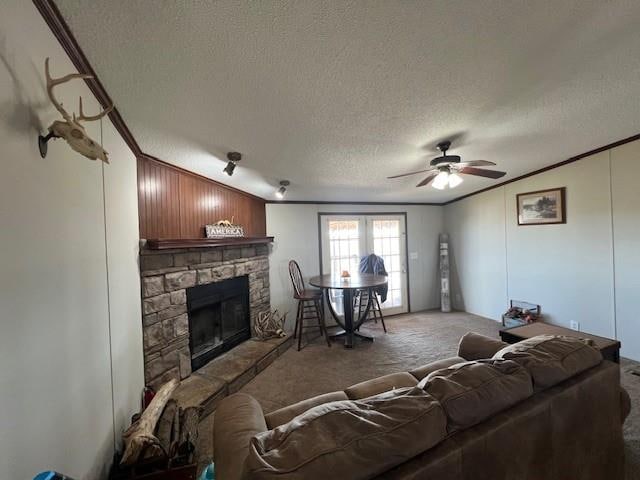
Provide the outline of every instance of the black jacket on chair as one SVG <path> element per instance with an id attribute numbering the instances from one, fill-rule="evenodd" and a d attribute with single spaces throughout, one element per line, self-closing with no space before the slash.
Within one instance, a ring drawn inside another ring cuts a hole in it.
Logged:
<path id="1" fill-rule="evenodd" d="M 384 264 L 384 260 L 380 257 L 374 254 L 369 255 L 361 258 L 359 268 L 360 273 L 364 273 L 388 276 Z M 374 290 L 380 297 L 381 302 L 383 303 L 387 300 L 388 284 L 387 284 L 374 288 Z"/>

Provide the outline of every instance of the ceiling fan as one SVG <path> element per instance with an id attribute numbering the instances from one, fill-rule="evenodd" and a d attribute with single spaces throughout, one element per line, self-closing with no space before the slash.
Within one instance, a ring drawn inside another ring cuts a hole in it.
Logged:
<path id="1" fill-rule="evenodd" d="M 503 177 L 506 172 L 477 168 L 479 166 L 493 166 L 497 164 L 484 160 L 478 160 L 462 162 L 460 156 L 456 155 L 447 155 L 447 152 L 451 145 L 451 141 L 443 141 L 437 145 L 438 150 L 442 152 L 442 156 L 434 158 L 430 163 L 430 168 L 418 171 L 387 177 L 388 179 L 392 179 L 427 172 L 431 172 L 420 182 L 415 186 L 420 187 L 427 185 L 432 182 L 432 186 L 437 189 L 441 190 L 447 187 L 454 188 L 462 183 L 463 179 L 459 174 L 473 175 L 495 179 Z"/>

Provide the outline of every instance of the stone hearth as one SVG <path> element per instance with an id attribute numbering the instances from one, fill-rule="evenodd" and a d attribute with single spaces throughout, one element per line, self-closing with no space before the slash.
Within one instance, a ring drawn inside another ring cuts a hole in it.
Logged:
<path id="1" fill-rule="evenodd" d="M 142 247 L 140 253 L 142 295 L 145 383 L 155 388 L 172 378 L 183 380 L 191 375 L 191 354 L 189 344 L 189 328 L 186 289 L 193 286 L 214 283 L 227 279 L 247 275 L 249 280 L 249 305 L 252 325 L 259 314 L 270 309 L 268 244 L 251 245 L 167 250 L 152 250 Z"/>

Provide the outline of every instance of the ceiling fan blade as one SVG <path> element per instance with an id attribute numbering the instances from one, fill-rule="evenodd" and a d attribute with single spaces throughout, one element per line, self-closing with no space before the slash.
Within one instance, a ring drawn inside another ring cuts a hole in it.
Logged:
<path id="1" fill-rule="evenodd" d="M 426 185 L 430 183 L 439 173 L 440 172 L 435 172 L 437 173 L 433 173 L 428 176 L 415 186 L 417 187 L 421 187 Z"/>
<path id="2" fill-rule="evenodd" d="M 457 164 L 454 165 L 457 167 L 467 167 L 486 166 L 493 166 L 497 165 L 493 162 L 485 160 L 475 160 L 473 161 L 461 162 Z"/>
<path id="3" fill-rule="evenodd" d="M 418 171 L 408 173 L 392 176 L 387 177 L 387 179 L 391 179 L 403 177 L 426 172 L 433 170 L 432 168 L 428 168 L 430 169 L 426 169 Z"/>
<path id="4" fill-rule="evenodd" d="M 483 169 L 472 167 L 464 167 L 460 169 L 459 168 L 458 173 L 478 176 L 496 179 L 503 177 L 507 172 L 498 171 Z"/>

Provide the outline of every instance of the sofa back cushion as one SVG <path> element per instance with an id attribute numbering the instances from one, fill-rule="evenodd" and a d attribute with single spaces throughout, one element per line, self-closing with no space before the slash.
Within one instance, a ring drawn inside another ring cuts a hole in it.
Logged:
<path id="1" fill-rule="evenodd" d="M 466 361 L 467 359 L 456 356 L 431 362 L 409 371 L 410 374 L 415 377 L 418 382 L 423 379 L 431 373 L 437 370 L 443 369 L 456 364 L 461 363 Z"/>
<path id="2" fill-rule="evenodd" d="M 500 340 L 472 332 L 469 332 L 460 339 L 458 346 L 458 356 L 463 358 L 468 361 L 473 360 L 485 359 L 492 358 L 495 353 L 508 345 L 508 344 Z"/>
<path id="3" fill-rule="evenodd" d="M 364 479 L 376 476 L 432 447 L 444 439 L 446 435 L 446 417 L 440 404 L 423 390 L 408 386 L 361 400 L 350 400 L 331 402 L 314 407 L 285 424 L 269 431 L 258 434 L 252 439 L 242 478 L 260 480 L 286 478 L 310 480 L 332 478 Z"/>
<path id="4" fill-rule="evenodd" d="M 589 345 L 587 341 L 578 338 L 548 335 L 540 335 L 508 346 L 498 351 L 493 358 L 511 360 L 523 366 L 532 376 L 535 390 L 538 391 L 555 385 L 583 371 L 598 365 L 603 360 L 600 351 Z"/>
<path id="5" fill-rule="evenodd" d="M 336 391 L 312 397 L 282 408 L 265 415 L 266 424 L 269 429 L 275 428 L 288 422 L 297 416 L 313 407 L 326 403 L 343 400 L 348 400 L 347 395 L 342 391 Z"/>
<path id="6" fill-rule="evenodd" d="M 418 386 L 437 399 L 442 405 L 449 420 L 448 425 L 449 432 L 470 427 L 497 413 L 510 407 L 531 396 L 533 392 L 532 381 L 528 372 L 522 367 L 516 363 L 508 360 L 482 360 L 461 363 L 433 372 L 420 382 Z"/>
<path id="7" fill-rule="evenodd" d="M 355 400 L 362 399 L 395 389 L 416 386 L 418 382 L 414 376 L 407 372 L 397 372 L 372 379 L 353 385 L 345 389 L 344 392 L 350 400 Z"/>

